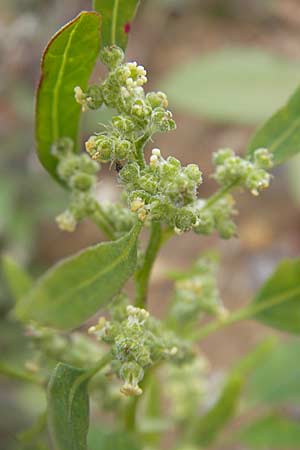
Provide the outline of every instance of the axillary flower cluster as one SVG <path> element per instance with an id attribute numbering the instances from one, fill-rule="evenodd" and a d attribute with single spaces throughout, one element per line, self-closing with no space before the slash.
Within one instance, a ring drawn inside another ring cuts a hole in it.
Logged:
<path id="1" fill-rule="evenodd" d="M 134 62 L 124 63 L 124 52 L 115 45 L 102 50 L 101 59 L 108 69 L 107 78 L 100 84 L 92 85 L 84 92 L 79 86 L 75 87 L 75 98 L 84 112 L 88 109 L 96 110 L 104 106 L 114 109 L 115 113 L 108 125 L 88 138 L 85 145 L 88 154 L 74 154 L 73 144 L 69 139 L 63 138 L 53 146 L 53 153 L 58 158 L 57 175 L 69 187 L 71 198 L 69 208 L 56 218 L 60 228 L 72 232 L 80 220 L 90 217 L 102 227 L 109 237 L 116 238 L 130 230 L 135 221 L 139 220 L 147 226 L 156 223 L 161 224 L 164 230 L 178 234 L 189 231 L 205 235 L 217 231 L 222 238 L 228 239 L 236 233 L 233 217 L 235 212 L 233 199 L 230 193 L 235 188 L 243 188 L 256 195 L 270 184 L 271 175 L 266 171 L 272 167 L 272 155 L 265 149 L 257 149 L 251 159 L 238 156 L 230 149 L 222 149 L 213 154 L 214 172 L 212 176 L 220 186 L 219 190 L 208 199 L 199 199 L 198 192 L 202 181 L 202 174 L 197 164 L 182 165 L 180 161 L 172 156 L 164 157 L 159 148 L 153 148 L 149 160 L 145 157 L 144 149 L 155 133 L 172 131 L 177 127 L 168 106 L 167 96 L 162 92 L 145 92 L 143 86 L 148 82 L 145 68 Z M 145 309 L 130 305 L 127 296 L 125 302 L 122 294 L 114 301 L 109 321 L 102 317 L 90 331 L 111 348 L 112 360 L 111 367 L 116 375 L 124 382 L 120 392 L 126 395 L 139 395 L 143 392 L 139 384 L 143 380 L 145 371 L 165 359 L 178 365 L 193 360 L 193 353 L 184 338 L 184 334 L 196 319 L 207 313 L 221 318 L 226 312 L 219 297 L 215 279 L 215 263 L 211 260 L 199 260 L 189 273 L 176 279 L 175 291 L 168 318 L 164 324 L 151 316 Z M 117 204 L 100 205 L 96 197 L 97 173 L 105 163 L 115 165 L 119 184 L 124 188 L 121 200 Z M 182 333 L 175 331 L 179 322 Z"/>
<path id="2" fill-rule="evenodd" d="M 164 158 L 158 148 L 153 148 L 149 161 L 145 160 L 144 149 L 155 133 L 172 131 L 177 127 L 168 106 L 167 96 L 162 92 L 145 92 L 143 87 L 147 81 L 146 69 L 135 62 L 125 63 L 123 51 L 115 45 L 104 49 L 101 54 L 101 59 L 108 69 L 108 76 L 100 85 L 92 85 L 84 93 L 80 87 L 75 87 L 75 98 L 85 112 L 88 109 L 97 109 L 104 105 L 117 112 L 103 130 L 92 135 L 85 144 L 86 150 L 95 164 L 87 162 L 86 157 L 76 156 L 70 151 L 57 151 L 57 148 L 66 147 L 66 143 L 60 141 L 55 148 L 55 152 L 60 158 L 58 174 L 68 185 L 72 192 L 70 208 L 58 218 L 59 225 L 64 229 L 72 231 L 79 220 L 92 214 L 95 207 L 93 192 L 96 178 L 95 174 L 100 168 L 101 163 L 115 163 L 118 170 L 118 180 L 124 189 L 129 210 L 137 215 L 138 219 L 146 223 L 154 221 L 164 224 L 178 234 L 192 230 L 199 234 L 209 234 L 217 230 L 222 238 L 231 238 L 235 233 L 235 227 L 231 217 L 235 214 L 233 197 L 228 193 L 234 187 L 243 187 L 255 195 L 268 186 L 271 176 L 266 170 L 272 167 L 272 155 L 265 149 L 257 149 L 252 160 L 240 158 L 230 149 L 221 149 L 212 156 L 215 169 L 214 178 L 228 194 L 216 199 L 203 200 L 198 198 L 199 187 L 202 182 L 202 174 L 197 164 L 189 164 L 183 167 L 178 159 L 171 156 Z M 118 224 L 118 214 L 114 214 L 114 224 Z M 110 206 L 110 214 L 115 208 Z M 122 210 L 118 208 L 119 216 Z M 124 204 L 123 211 L 127 209 Z"/>

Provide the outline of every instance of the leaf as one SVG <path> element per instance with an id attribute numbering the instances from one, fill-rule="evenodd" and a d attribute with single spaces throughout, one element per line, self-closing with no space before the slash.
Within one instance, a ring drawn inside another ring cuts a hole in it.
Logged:
<path id="1" fill-rule="evenodd" d="M 257 311 L 254 315 L 255 318 L 267 325 L 271 326 L 280 330 L 292 333 L 299 333 L 300 329 L 300 260 L 288 260 L 281 262 L 276 270 L 273 274 L 266 282 L 256 296 L 252 305 L 253 311 Z"/>
<path id="2" fill-rule="evenodd" d="M 109 431 L 105 430 L 97 425 L 98 426 L 91 427 L 91 430 L 89 432 L 88 439 L 89 449 L 92 450 L 140 450 L 141 446 L 137 444 L 136 440 L 133 436 L 128 433 L 124 431 Z"/>
<path id="3" fill-rule="evenodd" d="M 36 133 L 37 153 L 42 164 L 51 175 L 57 178 L 56 171 L 57 159 L 51 154 L 51 147 L 60 137 L 69 137 L 77 144 L 77 138 L 80 114 L 80 107 L 74 100 L 74 87 L 79 85 L 84 91 L 86 87 L 100 49 L 100 34 L 101 16 L 95 12 L 82 12 L 73 20 L 60 29 L 49 42 L 43 54 L 41 66 L 41 76 L 37 92 L 36 107 Z"/>
<path id="4" fill-rule="evenodd" d="M 300 401 L 300 370 L 299 347 L 299 340 L 293 340 L 289 342 L 279 343 L 253 372 L 249 379 L 246 390 L 245 395 L 247 403 L 250 407 L 254 407 L 258 404 L 270 404 L 268 405 L 291 404 L 298 405 Z"/>
<path id="5" fill-rule="evenodd" d="M 168 94 L 170 102 L 189 113 L 206 117 L 214 120 L 247 124 L 256 124 L 266 119 L 283 104 L 299 83 L 300 64 L 282 58 L 253 48 L 233 48 L 214 52 L 196 58 L 185 64 L 179 64 L 177 69 L 163 80 L 162 89 Z"/>
<path id="6" fill-rule="evenodd" d="M 89 378 L 86 376 L 88 372 L 65 364 L 59 363 L 55 369 L 50 379 L 48 387 L 48 423 L 55 450 L 87 450 L 87 437 L 89 422 L 89 400 L 87 388 Z"/>
<path id="7" fill-rule="evenodd" d="M 260 418 L 244 428 L 238 435 L 239 439 L 246 445 L 256 450 L 261 448 L 264 449 L 300 449 L 300 425 L 299 421 L 294 421 L 278 415 L 269 415 Z"/>
<path id="8" fill-rule="evenodd" d="M 24 269 L 14 261 L 11 257 L 7 256 L 2 256 L 2 269 L 4 276 L 6 282 L 8 286 L 12 296 L 17 303 L 29 292 L 33 285 L 33 281 Z"/>
<path id="9" fill-rule="evenodd" d="M 245 381 L 241 375 L 235 373 L 229 377 L 224 387 L 221 395 L 216 404 L 199 420 L 195 438 L 195 442 L 200 446 L 208 446 L 212 444 L 217 435 L 232 418 L 235 415 L 239 400 Z"/>
<path id="10" fill-rule="evenodd" d="M 18 304 L 15 311 L 18 318 L 25 321 L 34 320 L 43 325 L 49 326 L 60 329 L 69 329 L 80 325 L 88 318 L 97 312 L 99 308 L 107 304 L 120 290 L 129 277 L 133 274 L 136 265 L 137 247 L 137 239 L 140 228 L 138 223 L 130 232 L 117 241 L 101 243 L 95 246 L 90 247 L 75 255 L 62 261 L 46 272 L 37 282 L 26 298 Z"/>
<path id="11" fill-rule="evenodd" d="M 267 148 L 273 153 L 274 159 L 274 163 L 277 165 L 284 162 L 293 156 L 300 152 L 300 141 L 299 137 L 300 131 L 300 89 L 297 89 L 286 104 L 269 119 L 263 126 L 258 129 L 250 141 L 248 148 L 248 154 L 252 155 L 257 148 Z"/>
<path id="12" fill-rule="evenodd" d="M 197 421 L 194 433 L 194 439 L 197 445 L 202 446 L 210 446 L 215 440 L 219 434 L 230 420 L 235 416 L 243 389 L 250 374 L 266 355 L 274 345 L 274 339 L 267 339 L 256 347 L 253 351 L 240 360 L 228 376 L 223 389 L 217 401 L 212 408 Z"/>
<path id="13" fill-rule="evenodd" d="M 94 0 L 93 4 L 93 8 L 101 14 L 103 22 L 102 27 L 102 47 L 115 44 L 122 48 L 125 50 L 127 45 L 128 37 L 131 27 L 132 20 L 133 20 L 140 2 L 139 0 Z"/>

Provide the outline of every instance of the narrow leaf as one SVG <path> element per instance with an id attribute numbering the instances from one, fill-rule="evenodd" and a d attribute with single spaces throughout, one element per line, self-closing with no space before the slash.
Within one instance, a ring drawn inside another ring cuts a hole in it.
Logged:
<path id="1" fill-rule="evenodd" d="M 293 156 L 300 152 L 300 141 L 299 137 L 300 133 L 300 89 L 299 87 L 290 98 L 286 105 L 284 106 L 278 111 L 261 127 L 256 132 L 249 143 L 248 150 L 248 154 L 252 155 L 257 148 L 268 148 L 273 153 L 275 164 L 279 164 L 284 162 Z"/>
<path id="2" fill-rule="evenodd" d="M 141 446 L 137 444 L 135 437 L 128 433 L 124 431 L 109 431 L 106 429 L 102 428 L 98 425 L 91 428 L 89 432 L 88 439 L 89 449 L 92 450 L 141 450 Z"/>
<path id="3" fill-rule="evenodd" d="M 94 12 L 82 12 L 75 19 L 68 23 L 55 34 L 48 44 L 43 54 L 41 66 L 41 76 L 37 92 L 36 107 L 36 139 L 38 156 L 42 164 L 51 175 L 56 177 L 56 169 L 57 161 L 50 151 L 52 146 L 60 137 L 69 137 L 77 144 L 77 138 L 80 114 L 80 107 L 74 100 L 74 87 L 79 86 L 85 89 L 99 52 L 100 42 L 100 31 L 101 19 L 100 15 Z"/>
<path id="4" fill-rule="evenodd" d="M 272 348 L 274 344 L 274 340 L 267 339 L 259 345 L 252 351 L 238 362 L 229 375 L 219 398 L 212 408 L 197 421 L 194 433 L 194 440 L 197 445 L 208 447 L 215 441 L 219 434 L 231 419 L 235 416 L 240 400 L 241 394 L 250 374 Z"/>
<path id="5" fill-rule="evenodd" d="M 60 363 L 55 369 L 50 379 L 48 387 L 48 422 L 51 436 L 55 450 L 87 450 L 87 437 L 89 422 L 89 401 L 87 387 L 88 379 L 86 370 L 79 369 Z"/>
<path id="6" fill-rule="evenodd" d="M 254 450 L 261 449 L 300 449 L 300 425 L 299 421 L 294 421 L 278 415 L 268 415 L 255 421 L 243 429 L 238 435 L 240 441 Z"/>
<path id="7" fill-rule="evenodd" d="M 259 310 L 254 316 L 260 321 L 275 328 L 292 333 L 299 333 L 300 329 L 300 260 L 286 260 L 279 264 L 278 268 L 270 278 L 266 282 L 258 293 L 253 304 L 253 310 Z"/>
<path id="8" fill-rule="evenodd" d="M 10 292 L 12 296 L 16 302 L 20 301 L 29 292 L 33 285 L 33 281 L 24 269 L 18 264 L 9 256 L 2 256 L 2 267 L 4 278 L 9 288 Z"/>
<path id="9" fill-rule="evenodd" d="M 285 405 L 290 404 L 298 405 L 300 401 L 300 370 L 299 347 L 299 341 L 295 339 L 291 341 L 279 343 L 262 362 L 255 370 L 250 377 L 246 390 L 246 400 L 250 407 L 254 407 L 259 404 L 264 404 L 276 406 L 281 404 Z"/>
<path id="10" fill-rule="evenodd" d="M 135 269 L 137 252 L 137 239 L 140 228 L 139 223 L 127 234 L 117 241 L 102 243 L 88 248 L 76 255 L 62 261 L 46 272 L 38 281 L 25 299 L 16 306 L 16 316 L 23 321 L 34 320 L 43 325 L 61 329 L 69 329 L 80 325 L 88 318 L 97 312 L 99 308 L 104 306 L 118 293 Z"/>
<path id="11" fill-rule="evenodd" d="M 229 377 L 224 387 L 221 395 L 214 407 L 211 409 L 199 420 L 196 433 L 195 440 L 198 445 L 209 446 L 214 440 L 216 436 L 231 419 L 235 414 L 242 389 L 246 380 L 240 375 L 235 373 Z"/>
<path id="12" fill-rule="evenodd" d="M 115 44 L 124 49 L 125 50 L 127 45 L 128 37 L 131 28 L 131 24 L 135 15 L 139 4 L 139 0 L 94 0 L 94 9 L 100 13 L 103 19 L 102 32 L 102 46 L 105 46 Z"/>

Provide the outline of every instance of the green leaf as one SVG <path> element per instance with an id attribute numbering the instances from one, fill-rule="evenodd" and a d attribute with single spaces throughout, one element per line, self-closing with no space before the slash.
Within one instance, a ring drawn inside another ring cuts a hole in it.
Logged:
<path id="1" fill-rule="evenodd" d="M 235 416 L 240 400 L 241 394 L 250 374 L 266 355 L 274 345 L 274 339 L 269 339 L 261 343 L 256 348 L 243 358 L 239 362 L 229 375 L 220 396 L 212 408 L 197 421 L 194 433 L 194 440 L 198 446 L 210 446 L 215 440 L 219 434 L 230 420 Z"/>
<path id="2" fill-rule="evenodd" d="M 18 302 L 28 294 L 33 285 L 33 281 L 24 269 L 18 264 L 9 256 L 2 256 L 2 268 L 4 277 L 7 284 L 9 288 L 11 294 L 15 301 Z"/>
<path id="3" fill-rule="evenodd" d="M 141 224 L 137 224 L 128 234 L 116 241 L 103 243 L 90 247 L 75 255 L 62 261 L 46 272 L 37 282 L 27 297 L 16 306 L 16 314 L 18 318 L 25 321 L 34 320 L 43 325 L 49 326 L 60 329 L 68 329 L 78 326 L 91 316 L 96 313 L 99 308 L 105 306 L 120 290 L 129 277 L 133 274 L 136 265 L 137 247 L 137 239 Z"/>
<path id="4" fill-rule="evenodd" d="M 300 330 L 300 260 L 287 260 L 280 263 L 273 275 L 268 279 L 256 296 L 252 305 L 253 311 L 257 311 L 253 316 L 258 320 L 268 325 L 280 330 L 298 334 Z"/>
<path id="5" fill-rule="evenodd" d="M 234 48 L 219 51 L 200 56 L 184 64 L 177 65 L 176 70 L 165 78 L 161 87 L 168 95 L 170 102 L 189 113 L 207 117 L 214 120 L 247 124 L 256 124 L 265 120 L 286 102 L 287 98 L 296 88 L 299 83 L 300 64 L 279 57 L 268 53 L 249 48 Z"/>
<path id="6" fill-rule="evenodd" d="M 139 450 L 142 448 L 137 443 L 133 436 L 128 433 L 124 431 L 109 431 L 105 430 L 97 425 L 98 426 L 91 427 L 88 437 L 88 446 L 90 450 Z"/>
<path id="7" fill-rule="evenodd" d="M 93 8 L 101 14 L 103 22 L 102 27 L 102 47 L 115 44 L 124 49 L 126 49 L 127 43 L 132 21 L 133 20 L 140 2 L 139 0 L 94 0 L 93 4 Z"/>
<path id="8" fill-rule="evenodd" d="M 55 450 L 87 450 L 87 437 L 89 422 L 89 400 L 87 388 L 89 378 L 85 370 L 79 369 L 60 363 L 55 369 L 50 379 L 48 387 L 48 422 L 51 436 Z"/>
<path id="9" fill-rule="evenodd" d="M 300 89 L 297 89 L 286 104 L 278 111 L 261 127 L 256 132 L 249 143 L 248 150 L 248 154 L 252 155 L 257 148 L 267 148 L 274 154 L 274 161 L 276 165 L 281 164 L 293 156 L 300 152 L 300 141 L 299 137 L 300 131 Z"/>
<path id="10" fill-rule="evenodd" d="M 68 23 L 55 34 L 48 44 L 44 52 L 41 65 L 41 76 L 36 98 L 36 138 L 38 155 L 42 164 L 51 175 L 57 178 L 56 171 L 57 159 L 51 154 L 51 147 L 60 137 L 69 137 L 77 144 L 77 138 L 80 114 L 80 107 L 74 100 L 74 87 L 79 86 L 85 90 L 100 48 L 100 34 L 101 16 L 95 12 L 82 12 L 75 19 Z"/>
<path id="11" fill-rule="evenodd" d="M 240 397 L 245 381 L 241 375 L 234 373 L 229 377 L 217 402 L 198 422 L 197 430 L 195 438 L 196 443 L 201 446 L 208 446 L 212 444 L 217 435 L 223 428 L 235 415 Z"/>
<path id="12" fill-rule="evenodd" d="M 258 404 L 270 404 L 268 405 L 291 404 L 298 405 L 300 401 L 300 377 L 299 340 L 293 340 L 291 341 L 278 344 L 254 371 L 250 377 L 246 389 L 245 396 L 247 403 L 250 407 L 254 407 Z"/>
<path id="13" fill-rule="evenodd" d="M 253 449 L 293 449 L 300 449 L 300 425 L 299 421 L 294 421 L 278 415 L 269 415 L 260 418 L 244 428 L 238 435 L 239 439 L 246 445 Z"/>

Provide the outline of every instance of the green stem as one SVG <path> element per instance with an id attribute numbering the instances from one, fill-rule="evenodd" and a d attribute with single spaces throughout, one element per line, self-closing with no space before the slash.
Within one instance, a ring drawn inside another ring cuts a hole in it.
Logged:
<path id="1" fill-rule="evenodd" d="M 115 235 L 112 224 L 109 218 L 103 209 L 100 204 L 97 204 L 95 212 L 90 216 L 93 221 L 106 235 L 109 239 L 113 240 L 115 239 Z"/>
<path id="2" fill-rule="evenodd" d="M 144 148 L 151 136 L 149 133 L 147 133 L 142 136 L 135 142 L 136 152 L 136 159 L 138 163 L 141 168 L 144 168 L 146 164 L 145 162 L 144 153 Z"/>
<path id="3" fill-rule="evenodd" d="M 107 353 L 107 354 L 102 357 L 99 361 L 84 374 L 84 379 L 89 379 L 91 378 L 101 370 L 108 364 L 111 362 L 112 358 L 112 356 L 110 352 Z M 81 380 L 81 382 L 83 381 L 85 380 Z"/>
<path id="4" fill-rule="evenodd" d="M 297 287 L 289 292 L 288 295 L 286 292 L 282 294 L 276 295 L 264 302 L 251 304 L 245 307 L 234 312 L 226 318 L 222 320 L 218 320 L 211 322 L 202 328 L 194 334 L 193 339 L 198 341 L 203 339 L 215 332 L 232 324 L 252 317 L 257 314 L 267 310 L 272 307 L 277 306 L 286 301 L 290 299 L 296 298 L 296 296 L 300 294 L 300 287 Z"/>
<path id="5" fill-rule="evenodd" d="M 135 305 L 138 307 L 144 307 L 146 302 L 149 281 L 153 265 L 155 261 L 157 255 L 162 243 L 162 237 L 161 224 L 153 222 L 151 226 L 151 231 L 149 240 L 147 248 L 144 257 L 143 265 L 137 272 L 135 276 L 136 288 L 136 294 Z"/>
<path id="6" fill-rule="evenodd" d="M 213 195 L 207 200 L 202 210 L 208 209 L 209 208 L 219 201 L 219 200 L 231 191 L 238 183 L 238 181 L 235 181 L 228 185 L 223 187 L 220 189 Z"/>
<path id="7" fill-rule="evenodd" d="M 136 429 L 137 408 L 139 402 L 140 396 L 136 396 L 132 398 L 131 398 L 129 403 L 126 407 L 124 421 L 125 419 L 125 427 L 128 432 L 134 432 Z M 144 392 L 147 386 L 150 379 L 150 377 L 152 373 L 153 367 L 149 369 L 146 371 L 144 378 L 141 382 L 140 385 L 144 395 Z"/>

